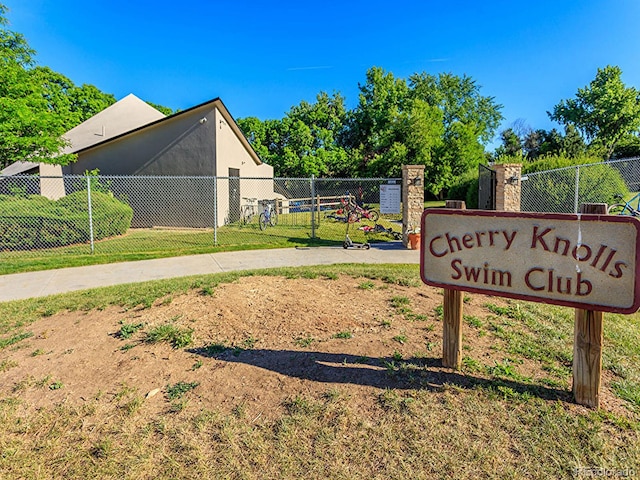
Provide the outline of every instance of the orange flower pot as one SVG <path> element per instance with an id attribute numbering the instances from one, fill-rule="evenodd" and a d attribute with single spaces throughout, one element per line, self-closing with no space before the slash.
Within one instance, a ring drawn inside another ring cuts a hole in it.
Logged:
<path id="1" fill-rule="evenodd" d="M 412 250 L 416 250 L 420 249 L 421 234 L 417 233 L 409 233 L 408 236 L 409 243 Z"/>

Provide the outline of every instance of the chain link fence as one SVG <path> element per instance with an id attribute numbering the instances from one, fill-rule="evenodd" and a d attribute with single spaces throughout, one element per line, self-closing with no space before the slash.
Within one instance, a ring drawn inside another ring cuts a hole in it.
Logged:
<path id="1" fill-rule="evenodd" d="M 593 164 L 579 165 L 523 175 L 521 179 L 521 210 L 531 212 L 578 213 L 582 203 L 605 203 L 609 205 L 619 202 L 619 194 L 628 199 L 630 193 L 634 193 L 640 191 L 640 158 L 630 158 Z"/>
<path id="2" fill-rule="evenodd" d="M 27 176 L 0 177 L 0 259 L 9 257 L 72 254 L 139 254 L 176 255 L 206 252 L 217 246 L 238 247 L 249 245 L 299 245 L 312 240 L 318 242 L 343 242 L 349 226 L 349 236 L 366 236 L 360 226 L 378 223 L 400 232 L 402 212 L 368 218 L 363 214 L 352 224 L 347 223 L 343 210 L 346 199 L 352 199 L 367 212 L 374 209 L 379 214 L 380 186 L 386 184 L 401 184 L 401 179 L 342 179 L 284 178 L 104 176 L 89 176 L 53 177 Z M 392 236 L 381 235 L 380 240 L 391 240 Z"/>

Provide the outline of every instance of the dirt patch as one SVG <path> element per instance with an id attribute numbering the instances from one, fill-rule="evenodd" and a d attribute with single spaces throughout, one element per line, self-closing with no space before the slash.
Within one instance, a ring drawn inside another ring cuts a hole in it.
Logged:
<path id="1" fill-rule="evenodd" d="M 175 400 L 168 397 L 169 387 L 180 384 L 190 389 L 179 408 L 229 411 L 241 407 L 252 417 L 270 418 L 280 413 L 285 402 L 305 394 L 321 395 L 339 387 L 353 399 L 371 398 L 389 388 L 413 388 L 440 389 L 446 382 L 465 388 L 486 384 L 490 377 L 480 368 L 455 372 L 441 367 L 442 327 L 439 310 L 443 299 L 441 291 L 422 285 L 400 285 L 352 277 L 303 279 L 252 276 L 219 286 L 210 292 L 195 292 L 158 301 L 152 307 L 127 310 L 117 306 L 100 311 L 60 313 L 40 320 L 28 327 L 33 336 L 1 352 L 0 396 L 20 397 L 29 408 L 49 407 L 61 403 L 78 405 L 96 398 L 143 399 L 141 411 L 153 415 L 170 409 Z M 473 316 L 486 326 L 493 314 L 485 305 L 508 305 L 501 299 L 475 295 L 465 300 L 465 315 L 471 320 L 464 325 L 464 354 L 473 365 L 488 366 L 504 362 L 503 342 L 483 328 L 473 327 Z M 148 343 L 149 332 L 165 324 L 191 333 L 192 343 L 181 349 L 166 342 Z M 569 387 L 541 387 L 539 382 L 534 394 L 551 401 L 572 402 Z M 514 367 L 522 375 L 537 380 L 550 375 L 536 362 L 526 360 Z M 607 409 L 625 411 L 621 401 L 605 388 L 603 403 Z M 515 392 L 532 389 L 526 382 L 506 382 Z M 130 337 L 124 339 L 120 332 L 124 325 L 134 327 Z"/>

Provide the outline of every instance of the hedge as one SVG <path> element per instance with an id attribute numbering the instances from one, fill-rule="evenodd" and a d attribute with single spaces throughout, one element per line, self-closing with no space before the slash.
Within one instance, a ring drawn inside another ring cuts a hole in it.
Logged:
<path id="1" fill-rule="evenodd" d="M 527 178 L 522 183 L 522 210 L 532 208 L 541 212 L 574 212 L 575 202 L 576 166 L 580 167 L 578 191 L 578 204 L 587 203 L 603 203 L 612 204 L 616 202 L 616 195 L 620 194 L 624 196 L 628 195 L 628 188 L 618 169 L 608 164 L 598 163 L 598 159 L 591 157 L 569 158 L 561 156 L 551 156 L 532 162 L 523 164 L 522 175 Z M 467 208 L 478 208 L 478 170 L 473 170 L 462 176 L 458 177 L 447 193 L 447 199 L 465 200 Z"/>
<path id="2" fill-rule="evenodd" d="M 39 196 L 19 197 L 0 195 L 0 250 L 29 250 L 55 247 L 90 242 L 90 230 L 86 191 L 79 191 L 55 201 Z M 92 192 L 92 203 L 93 237 L 96 240 L 124 234 L 130 228 L 133 215 L 131 207 L 107 194 L 99 192 Z"/>
<path id="3" fill-rule="evenodd" d="M 478 209 L 478 190 L 479 186 L 478 169 L 469 171 L 465 174 L 460 176 L 455 180 L 453 185 L 448 189 L 446 197 L 449 200 L 464 200 L 466 208 L 471 209 Z"/>
<path id="4" fill-rule="evenodd" d="M 525 195 L 534 202 L 537 211 L 546 212 L 573 212 L 576 200 L 575 195 L 577 165 L 579 166 L 578 189 L 578 204 L 587 203 L 603 203 L 612 204 L 616 202 L 616 195 L 620 194 L 624 196 L 628 195 L 628 189 L 624 180 L 618 170 L 610 165 L 602 163 L 596 164 L 586 163 L 594 160 L 587 157 L 579 159 L 567 159 L 563 157 L 551 157 L 524 166 L 522 173 L 528 177 L 523 183 L 523 202 Z M 538 171 L 544 173 L 537 175 Z"/>

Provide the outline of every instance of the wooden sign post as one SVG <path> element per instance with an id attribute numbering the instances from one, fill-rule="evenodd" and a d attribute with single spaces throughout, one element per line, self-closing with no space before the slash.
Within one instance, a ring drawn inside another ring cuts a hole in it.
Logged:
<path id="1" fill-rule="evenodd" d="M 602 365 L 603 327 L 603 311 L 576 308 L 575 313 L 573 356 L 573 393 L 575 401 L 579 404 L 599 409 Z M 582 204 L 581 209 L 581 214 L 607 214 L 607 204 Z"/>
<path id="2" fill-rule="evenodd" d="M 444 288 L 443 318 L 443 366 L 460 370 L 462 357 L 462 331 L 463 309 L 463 292 L 458 290 Z M 457 209 L 465 210 L 466 206 L 464 201 L 446 200 L 446 208 Z"/>
<path id="3" fill-rule="evenodd" d="M 580 214 L 526 213 L 466 210 L 463 202 L 447 202 L 447 209 L 426 209 L 422 215 L 421 276 L 424 283 L 444 289 L 443 322 L 443 366 L 460 369 L 461 359 L 462 292 L 466 291 L 576 308 L 574 345 L 573 390 L 576 402 L 593 407 L 599 407 L 602 346 L 603 312 L 632 313 L 640 309 L 640 220 L 630 216 L 606 215 L 606 205 L 585 205 Z"/>

